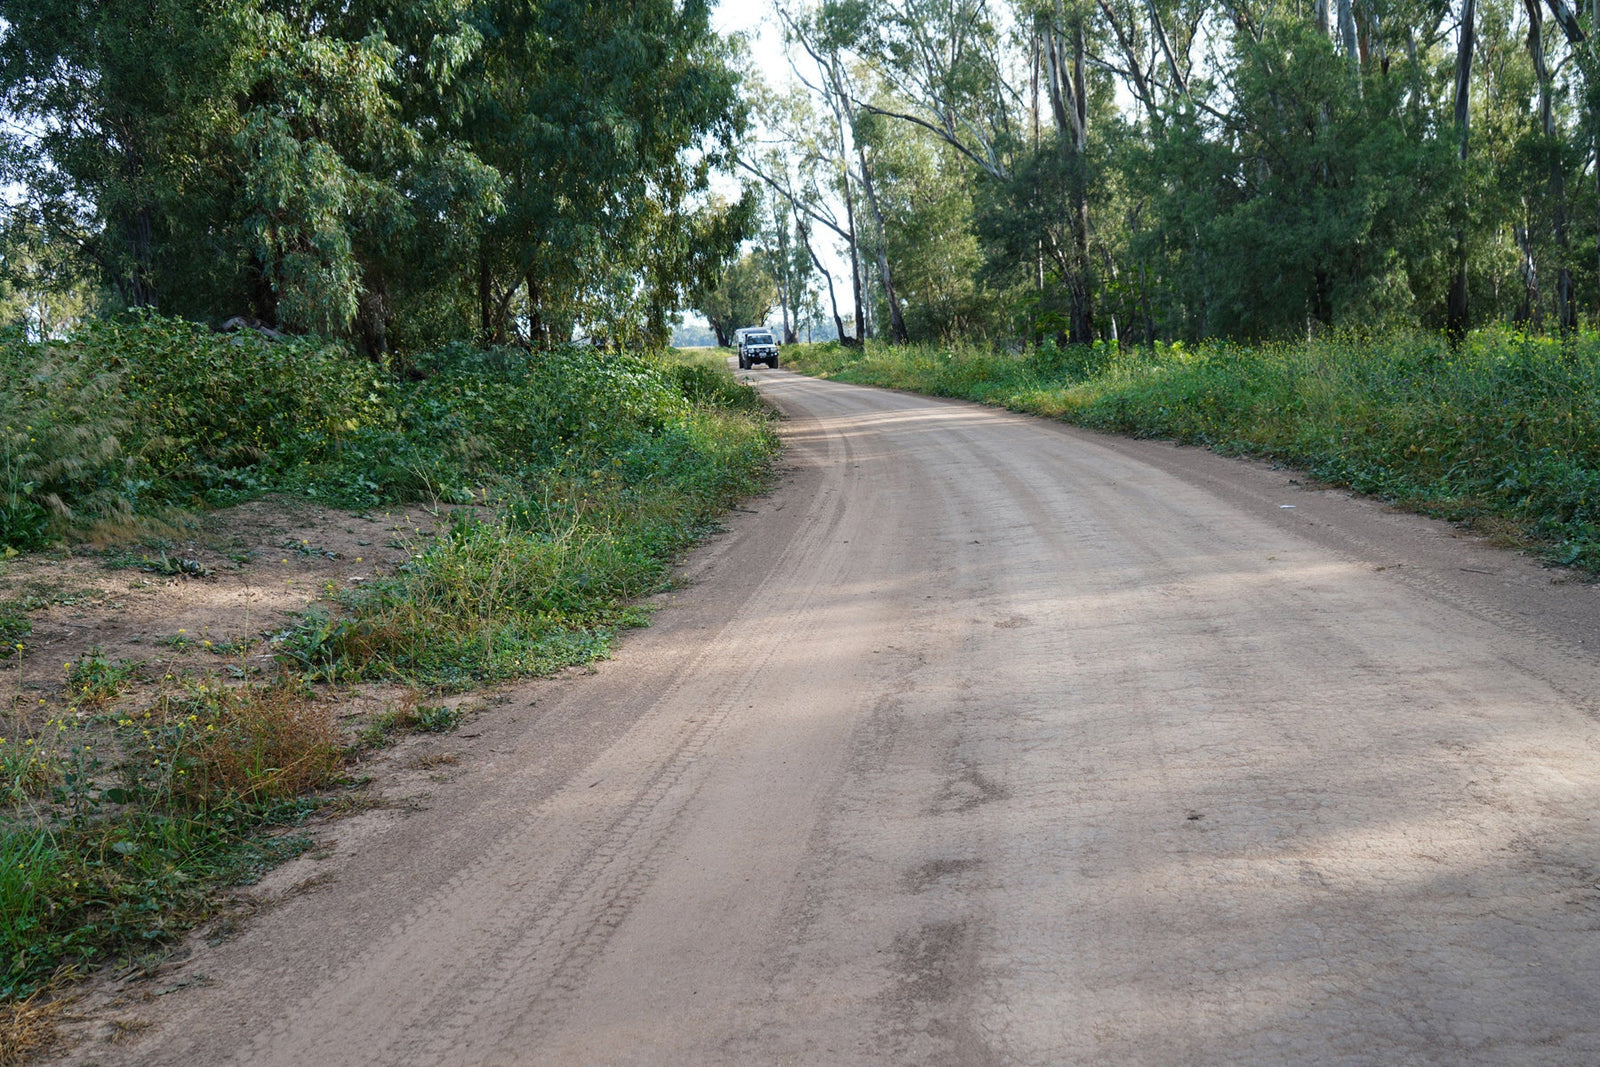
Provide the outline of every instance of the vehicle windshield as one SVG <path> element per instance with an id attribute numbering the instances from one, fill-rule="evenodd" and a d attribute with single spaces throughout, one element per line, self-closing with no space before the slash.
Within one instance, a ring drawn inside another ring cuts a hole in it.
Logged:
<path id="1" fill-rule="evenodd" d="M 773 343 L 773 336 L 769 333 L 752 333 L 746 335 L 746 344 L 761 345 L 768 345 Z"/>

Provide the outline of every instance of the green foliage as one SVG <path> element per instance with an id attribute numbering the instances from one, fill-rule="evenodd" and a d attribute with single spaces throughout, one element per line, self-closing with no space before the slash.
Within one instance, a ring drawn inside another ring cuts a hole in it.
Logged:
<path id="1" fill-rule="evenodd" d="M 446 705 L 418 705 L 413 713 L 417 729 L 422 732 L 433 733 L 444 733 L 455 729 L 464 718 L 465 712 L 461 707 L 452 708 Z"/>
<path id="2" fill-rule="evenodd" d="M 694 359 L 679 357 L 668 363 L 666 370 L 672 375 L 676 387 L 690 404 L 755 416 L 764 414 L 765 410 L 758 393 L 750 387 L 737 382 L 727 373 L 725 356 L 720 352 Z"/>
<path id="3" fill-rule="evenodd" d="M 384 419 L 389 380 L 339 344 L 313 339 L 272 342 L 252 332 L 221 336 L 190 322 L 145 318 L 132 323 L 95 322 L 73 339 L 78 359 L 122 377 L 124 395 L 140 421 L 129 430 L 129 452 L 136 456 L 135 477 L 149 486 L 141 488 L 183 503 L 194 497 L 221 500 L 293 478 L 301 466 L 335 461 L 346 439 Z"/>
<path id="4" fill-rule="evenodd" d="M 9 647 L 12 642 L 31 633 L 32 623 L 26 616 L 24 608 L 12 602 L 0 602 L 0 648 Z"/>
<path id="5" fill-rule="evenodd" d="M 0 544 L 34 548 L 95 520 L 119 518 L 172 504 L 229 503 L 272 489 L 293 491 L 333 504 L 359 506 L 429 497 L 465 505 L 496 479 L 536 480 L 536 472 L 567 465 L 578 471 L 591 455 L 617 455 L 693 424 L 696 404 L 751 413 L 759 406 L 752 393 L 722 373 L 636 354 L 567 346 L 535 355 L 516 349 L 442 348 L 415 361 L 421 377 L 409 380 L 355 357 L 344 345 L 311 339 L 272 342 L 252 333 L 220 336 L 194 324 L 148 317 L 129 323 L 93 322 L 65 344 L 38 345 L 16 340 L 0 345 L 0 359 L 11 372 L 0 384 Z M 164 556 L 149 565 L 163 571 L 182 566 Z"/>
<path id="6" fill-rule="evenodd" d="M 753 253 L 747 253 L 730 265 L 709 285 L 695 295 L 697 308 L 711 324 L 723 342 L 731 344 L 735 330 L 746 327 L 763 325 L 778 300 L 778 289 L 762 258 Z"/>
<path id="7" fill-rule="evenodd" d="M 997 325 L 980 283 L 982 260 L 973 217 L 973 192 L 954 151 L 918 129 L 908 132 L 882 121 L 872 124 L 876 189 L 885 220 L 886 253 L 895 267 L 894 279 L 897 294 L 904 303 L 908 334 L 914 341 L 981 337 Z M 887 321 L 888 310 L 879 293 L 878 319 Z"/>
<path id="8" fill-rule="evenodd" d="M 30 345 L 18 339 L 0 339 L 0 544 L 21 548 L 38 548 L 76 517 L 111 514 L 121 510 L 129 464 L 118 438 L 128 427 L 117 375 L 73 358 L 73 354 L 49 345 Z"/>
<path id="9" fill-rule="evenodd" d="M 1562 340 L 1483 330 L 1454 352 L 1439 339 L 1416 335 L 1330 337 L 1294 345 L 1163 345 L 1141 350 L 1039 348 L 1022 357 L 977 348 L 794 346 L 790 365 L 846 380 L 979 400 L 1120 433 L 1170 438 L 1231 452 L 1269 456 L 1306 469 L 1327 482 L 1349 486 L 1451 519 L 1496 519 L 1510 522 L 1551 560 L 1600 572 L 1600 334 Z"/>
<path id="10" fill-rule="evenodd" d="M 613 630 L 642 621 L 631 601 L 660 587 L 670 559 L 736 498 L 759 487 L 776 441 L 764 421 L 726 410 L 685 408 L 665 424 L 651 406 L 629 434 L 596 432 L 605 416 L 598 408 L 588 415 L 596 424 L 550 442 L 560 448 L 550 467 L 526 466 L 500 484 L 501 508 L 492 518 L 465 509 L 453 513 L 448 530 L 417 550 L 400 573 L 338 596 L 334 609 L 311 610 L 281 641 L 281 654 L 304 669 L 328 678 L 393 673 L 427 682 L 459 684 L 471 679 L 543 673 L 605 654 Z M 624 393 L 638 383 L 621 376 Z M 615 393 L 603 389 L 595 395 L 603 401 Z"/>
<path id="11" fill-rule="evenodd" d="M 1150 325 L 1163 336 L 1276 337 L 1303 335 L 1309 326 L 1415 325 L 1440 305 L 1446 281 L 1440 256 L 1450 240 L 1447 207 L 1465 195 L 1452 139 L 1431 136 L 1431 118 L 1415 106 L 1413 82 L 1399 75 L 1357 83 L 1330 38 L 1288 11 L 1274 11 L 1260 37 L 1238 32 L 1233 42 L 1232 83 L 1238 135 L 1220 139 L 1204 115 L 1185 110 L 1151 137 L 1129 139 L 1119 159 L 1130 173 L 1130 194 L 1147 201 L 1154 220 L 1133 238 L 1128 255 L 1149 272 L 1160 295 Z M 1137 294 L 1129 292 L 1119 310 L 1126 321 L 1138 315 Z"/>
<path id="12" fill-rule="evenodd" d="M 592 336 L 659 341 L 694 272 L 699 198 L 743 123 L 727 46 L 710 31 L 708 6 L 639 2 L 535 5 L 457 0 L 403 5 L 369 0 L 266 5 L 239 0 L 184 5 L 165 0 L 83 7 L 60 0 L 3 0 L 0 10 L 0 106 L 18 120 L 0 135 L 0 181 L 17 182 L 25 201 L 5 212 L 64 259 L 116 286 L 121 303 L 216 323 L 239 314 L 291 331 L 347 338 L 374 357 L 470 338 L 513 340 L 523 310 L 534 342 L 565 343 L 578 323 Z M 713 234 L 720 251 L 732 246 L 727 234 Z"/>
<path id="13" fill-rule="evenodd" d="M 69 697 L 80 706 L 97 706 L 105 703 L 120 694 L 126 683 L 137 675 L 140 665 L 136 662 L 121 660 L 114 662 L 107 660 L 102 650 L 96 647 L 81 655 L 77 662 L 68 665 L 66 683 Z"/>
<path id="14" fill-rule="evenodd" d="M 289 804 L 249 811 L 233 810 L 205 818 L 180 817 L 149 809 L 130 809 L 99 819 L 49 827 L 0 822 L 0 997 L 22 997 L 41 987 L 62 964 L 85 964 L 111 956 L 134 956 L 155 948 L 207 916 L 211 907 L 209 896 L 216 887 L 251 880 L 268 867 L 309 847 L 304 835 L 256 836 L 249 831 L 292 824 L 310 810 L 306 804 Z"/>

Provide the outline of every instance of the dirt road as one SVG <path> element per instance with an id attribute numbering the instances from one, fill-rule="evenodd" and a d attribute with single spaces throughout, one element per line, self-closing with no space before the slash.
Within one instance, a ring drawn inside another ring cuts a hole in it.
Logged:
<path id="1" fill-rule="evenodd" d="M 691 581 L 597 673 L 526 686 L 436 750 L 408 749 L 391 807 L 333 827 L 334 847 L 275 874 L 245 932 L 140 985 L 100 1017 L 123 1022 L 118 1043 L 94 1036 L 74 1054 L 79 1063 L 348 1065 L 575 1064 L 1571 1064 L 1600 1062 L 1600 591 L 1431 523 L 1295 483 L 1290 473 L 1160 444 L 1117 441 L 988 410 L 808 380 L 780 371 L 755 375 L 787 414 L 790 476 L 688 564 Z"/>

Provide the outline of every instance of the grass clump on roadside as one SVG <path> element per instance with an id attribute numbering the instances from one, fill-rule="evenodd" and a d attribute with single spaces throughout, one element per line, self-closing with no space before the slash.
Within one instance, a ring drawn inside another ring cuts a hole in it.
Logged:
<path id="1" fill-rule="evenodd" d="M 1252 346 L 1223 343 L 1122 350 L 1108 344 L 1064 349 L 1047 344 L 1017 355 L 980 348 L 876 345 L 857 350 L 831 345 L 790 347 L 789 362 L 796 369 L 849 381 L 980 401 L 1122 434 L 1169 438 L 1230 453 L 1266 456 L 1304 469 L 1332 484 L 1346 485 L 1443 518 L 1488 522 L 1556 562 L 1600 572 L 1600 334 L 1558 340 L 1489 329 L 1472 335 L 1458 351 L 1433 336 L 1327 337 L 1299 343 Z"/>
<path id="2" fill-rule="evenodd" d="M 73 708 L 30 736 L 7 736 L 0 745 L 11 812 L 0 824 L 0 998 L 30 997 L 60 972 L 110 956 L 138 957 L 207 915 L 215 887 L 243 881 L 308 844 L 292 827 L 317 806 L 312 794 L 331 785 L 342 772 L 345 749 L 329 707 L 296 682 L 229 688 L 212 679 L 187 682 L 142 712 L 123 715 L 98 732 L 83 731 Z"/>
<path id="3" fill-rule="evenodd" d="M 280 638 L 282 655 L 313 676 L 330 679 L 385 675 L 456 687 L 473 681 L 545 673 L 605 655 L 615 630 L 644 621 L 634 600 L 661 587 L 674 554 L 702 535 L 732 502 L 761 488 L 777 441 L 752 391 L 702 367 L 617 357 L 603 364 L 567 353 L 531 366 L 478 366 L 466 381 L 441 374 L 439 388 L 474 393 L 458 412 L 458 434 L 497 459 L 492 481 L 458 498 L 477 506 L 455 508 L 434 538 L 410 546 L 412 556 L 399 572 L 329 596 Z"/>

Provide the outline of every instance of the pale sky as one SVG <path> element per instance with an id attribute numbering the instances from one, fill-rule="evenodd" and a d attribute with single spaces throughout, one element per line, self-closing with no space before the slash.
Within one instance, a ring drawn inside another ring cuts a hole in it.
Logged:
<path id="1" fill-rule="evenodd" d="M 712 18 L 713 27 L 725 34 L 742 31 L 750 33 L 753 39 L 763 28 L 762 24 L 772 22 L 771 0 L 720 0 L 713 9 Z M 767 40 L 759 43 L 763 47 L 769 42 L 779 40 L 774 31 L 768 26 L 766 35 Z"/>

